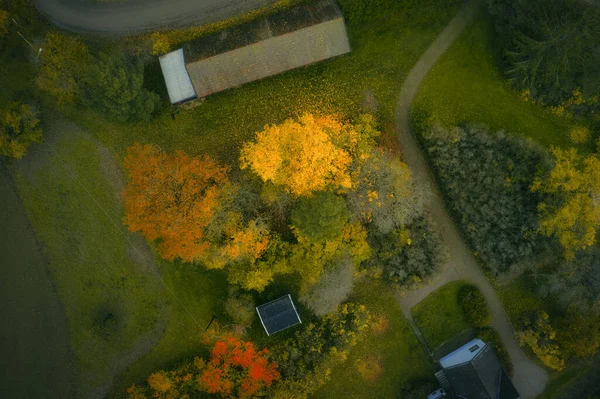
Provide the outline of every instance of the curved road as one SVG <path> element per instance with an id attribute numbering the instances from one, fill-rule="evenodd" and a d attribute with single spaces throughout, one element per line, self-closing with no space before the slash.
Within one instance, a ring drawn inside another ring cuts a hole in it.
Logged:
<path id="1" fill-rule="evenodd" d="M 107 1 L 103 2 L 91 0 L 32 0 L 39 11 L 55 24 L 65 29 L 77 32 L 87 32 L 103 34 L 124 35 L 170 27 L 181 27 L 196 24 L 205 24 L 237 15 L 274 3 L 278 0 L 137 0 Z"/>
<path id="2" fill-rule="evenodd" d="M 432 281 L 417 290 L 409 292 L 404 296 L 398 295 L 398 300 L 405 315 L 414 326 L 410 310 L 434 290 L 451 281 L 466 280 L 478 287 L 486 298 L 492 314 L 492 326 L 500 335 L 506 346 L 514 367 L 514 375 L 512 379 L 521 396 L 525 399 L 534 398 L 544 390 L 548 379 L 547 373 L 527 357 L 515 339 L 513 329 L 497 294 L 468 248 L 455 224 L 446 211 L 442 196 L 438 190 L 422 152 L 410 128 L 410 107 L 415 97 L 421 82 L 440 57 L 451 45 L 469 24 L 477 13 L 480 1 L 472 0 L 453 19 L 424 53 L 410 72 L 403 85 L 396 110 L 396 122 L 399 133 L 399 140 L 404 160 L 409 166 L 414 176 L 430 188 L 432 194 L 427 205 L 433 219 L 439 228 L 445 244 L 449 250 L 449 258 L 442 270 Z"/>

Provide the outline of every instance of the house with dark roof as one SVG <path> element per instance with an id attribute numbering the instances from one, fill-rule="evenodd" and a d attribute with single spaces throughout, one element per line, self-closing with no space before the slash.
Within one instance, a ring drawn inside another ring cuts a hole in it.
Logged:
<path id="1" fill-rule="evenodd" d="M 216 33 L 185 44 L 182 48 L 162 56 L 159 59 L 171 103 L 179 103 L 195 98 L 202 98 L 218 92 L 350 52 L 350 46 L 342 14 L 335 0 L 320 0 L 299 5 Z"/>
<path id="2" fill-rule="evenodd" d="M 439 362 L 442 368 L 435 375 L 446 395 L 437 397 L 451 397 L 469 399 L 520 399 L 520 396 L 491 347 L 479 339 L 474 339 L 442 358 Z"/>
<path id="3" fill-rule="evenodd" d="M 256 307 L 260 320 L 268 336 L 298 324 L 301 324 L 302 322 L 290 295 L 289 294 Z"/>

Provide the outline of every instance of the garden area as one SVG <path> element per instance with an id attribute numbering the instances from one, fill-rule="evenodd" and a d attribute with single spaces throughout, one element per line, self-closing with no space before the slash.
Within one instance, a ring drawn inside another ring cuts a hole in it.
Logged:
<path id="1" fill-rule="evenodd" d="M 20 134 L 0 143 L 4 156 L 20 159 L 8 164 L 43 251 L 67 318 L 81 396 L 136 398 L 213 394 L 288 397 L 393 397 L 416 381 L 431 381 L 433 369 L 395 301 L 393 289 L 407 289 L 437 272 L 445 251 L 423 208 L 424 191 L 412 180 L 410 168 L 399 159 L 394 126 L 394 107 L 407 72 L 462 5 L 461 1 L 340 0 L 352 47 L 351 54 L 219 93 L 189 111 L 170 107 L 156 56 L 180 42 L 206 34 L 225 25 L 117 39 L 71 34 L 50 27 L 27 1 L 2 1 L 0 9 L 0 57 L 8 73 L 1 75 L 0 120 Z M 542 86 L 525 71 L 509 69 L 505 50 L 512 45 L 500 13 L 513 0 L 503 0 L 484 10 L 425 78 L 412 108 L 413 124 L 455 221 L 496 287 L 522 347 L 552 373 L 548 391 L 560 391 L 589 374 L 600 339 L 600 318 L 597 314 L 599 251 L 594 239 L 600 212 L 589 199 L 597 190 L 598 166 L 594 143 L 598 135 L 595 83 L 577 80 L 585 73 L 562 71 L 572 79 L 559 88 Z M 468 329 L 493 346 L 510 371 L 506 353 L 489 323 L 489 310 L 478 290 L 461 281 L 441 287 L 413 309 L 413 316 L 430 347 L 437 347 Z M 253 307 L 290 293 L 304 323 L 268 338 Z M 45 47 L 38 59 L 7 24 L 9 14 L 22 24 L 20 32 Z M 591 77 L 592 66 L 580 66 Z"/>

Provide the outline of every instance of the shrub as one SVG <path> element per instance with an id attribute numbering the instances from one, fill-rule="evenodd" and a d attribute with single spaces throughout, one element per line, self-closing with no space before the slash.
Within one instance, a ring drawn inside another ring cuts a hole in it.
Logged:
<path id="1" fill-rule="evenodd" d="M 86 46 L 81 41 L 74 37 L 57 32 L 49 32 L 46 36 L 45 41 L 43 46 L 44 50 L 40 55 L 40 67 L 36 83 L 42 90 L 54 97 L 59 105 L 72 104 L 79 102 L 81 95 L 81 84 L 84 78 L 88 68 L 92 65 L 93 61 Z"/>
<path id="2" fill-rule="evenodd" d="M 548 314 L 542 311 L 540 311 L 532 317 L 530 321 L 526 322 L 524 330 L 516 333 L 516 335 L 521 345 L 527 345 L 545 366 L 559 371 L 564 369 L 565 364 L 561 350 L 555 340 L 556 333 L 550 323 Z"/>
<path id="3" fill-rule="evenodd" d="M 403 287 L 410 287 L 433 274 L 447 258 L 447 250 L 437 232 L 434 231 L 425 217 L 419 217 L 411 224 L 405 228 L 397 229 L 388 234 L 383 235 L 375 232 L 370 232 L 369 241 L 375 255 L 368 263 L 369 269 L 383 268 L 383 276 L 386 280 Z"/>
<path id="4" fill-rule="evenodd" d="M 39 125 L 39 121 L 36 110 L 29 105 L 21 103 L 10 103 L 7 110 L 0 112 L 0 155 L 18 159 L 22 158 L 25 154 L 29 146 L 34 142 L 40 142 L 42 138 L 42 129 Z"/>
<path id="5" fill-rule="evenodd" d="M 326 269 L 320 278 L 319 282 L 309 287 L 300 298 L 301 302 L 313 311 L 316 315 L 321 316 L 335 311 L 340 304 L 346 299 L 352 290 L 354 269 L 351 259 L 346 257 L 340 262 Z"/>
<path id="6" fill-rule="evenodd" d="M 89 69 L 85 80 L 84 99 L 86 104 L 94 110 L 120 122 L 144 120 L 149 120 L 152 113 L 159 108 L 160 100 L 158 95 L 149 91 L 143 87 L 144 77 L 144 65 L 140 62 L 132 62 L 123 55 L 109 55 L 103 54 Z"/>
<path id="7" fill-rule="evenodd" d="M 566 358 L 573 356 L 575 357 L 586 358 L 592 356 L 597 353 L 600 346 L 600 317 L 594 314 L 579 312 L 581 311 L 572 305 L 568 309 L 564 317 L 559 321 L 556 339 L 562 350 Z"/>
<path id="8" fill-rule="evenodd" d="M 348 221 L 350 215 L 343 198 L 330 192 L 319 192 L 310 197 L 301 197 L 296 206 L 292 211 L 291 218 L 291 224 L 304 236 L 315 242 L 330 240 L 336 240 L 343 232 L 344 227 Z"/>
<path id="9" fill-rule="evenodd" d="M 249 325 L 252 321 L 255 314 L 255 304 L 251 295 L 249 294 L 242 294 L 232 293 L 226 302 L 225 307 L 226 312 L 233 320 L 237 324 L 244 326 Z"/>
<path id="10" fill-rule="evenodd" d="M 486 327 L 481 329 L 477 332 L 477 337 L 487 344 L 491 346 L 494 350 L 506 372 L 511 376 L 513 372 L 513 366 L 510 357 L 506 348 L 500 336 L 497 331 L 490 327 Z"/>
<path id="11" fill-rule="evenodd" d="M 423 135 L 425 147 L 450 208 L 463 232 L 476 253 L 495 274 L 505 271 L 512 265 L 541 251 L 549 240 L 535 233 L 539 227 L 537 207 L 546 194 L 530 191 L 538 169 L 548 169 L 549 161 L 547 155 L 529 142 L 502 134 L 490 134 L 485 127 L 454 128 L 450 131 L 439 128 L 428 129 Z"/>
<path id="12" fill-rule="evenodd" d="M 491 322 L 491 317 L 490 310 L 484 297 L 480 290 L 476 287 L 471 285 L 466 285 L 459 290 L 458 295 L 458 302 L 466 318 L 471 325 L 478 327 L 483 327 L 488 326 Z"/>
<path id="13" fill-rule="evenodd" d="M 586 127 L 580 126 L 576 126 L 569 131 L 569 137 L 574 144 L 584 144 L 588 142 L 590 138 L 590 130 Z"/>
<path id="14" fill-rule="evenodd" d="M 348 303 L 340 306 L 336 312 L 325 316 L 315 323 L 307 324 L 291 338 L 285 341 L 273 349 L 273 359 L 277 363 L 282 379 L 276 387 L 272 397 L 276 398 L 302 399 L 314 392 L 329 380 L 331 368 L 347 359 L 349 351 L 358 341 L 369 326 L 371 317 L 370 313 L 363 305 Z"/>

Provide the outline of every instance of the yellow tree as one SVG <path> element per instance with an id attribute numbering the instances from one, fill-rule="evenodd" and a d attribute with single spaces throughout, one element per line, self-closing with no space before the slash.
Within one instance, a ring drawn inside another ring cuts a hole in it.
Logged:
<path id="1" fill-rule="evenodd" d="M 309 195 L 313 192 L 330 188 L 351 188 L 351 181 L 349 169 L 352 158 L 349 152 L 343 148 L 339 136 L 350 128 L 331 116 L 321 117 L 316 117 L 310 114 L 305 114 L 297 121 L 289 119 L 279 125 L 266 126 L 264 130 L 256 134 L 256 141 L 245 143 L 242 149 L 240 159 L 242 169 L 249 168 L 254 172 L 265 182 L 269 181 L 277 185 L 283 186 L 286 190 L 298 196 Z"/>
<path id="2" fill-rule="evenodd" d="M 57 102 L 62 105 L 75 103 L 80 99 L 80 84 L 86 71 L 86 67 L 91 63 L 91 57 L 86 46 L 75 37 L 69 36 L 56 32 L 51 32 L 47 34 L 44 45 L 44 50 L 41 54 L 40 59 L 40 68 L 36 83 L 40 88 L 56 98 Z"/>
<path id="3" fill-rule="evenodd" d="M 557 148 L 552 148 L 552 154 L 554 158 L 554 167 L 545 178 L 536 178 L 531 190 L 552 194 L 551 201 L 543 202 L 538 206 L 541 215 L 540 228 L 543 234 L 549 236 L 555 235 L 565 250 L 566 259 L 573 259 L 575 251 L 586 248 L 594 244 L 596 240 L 596 231 L 600 225 L 600 161 L 596 155 L 581 156 L 574 147 L 564 150 Z"/>
<path id="4" fill-rule="evenodd" d="M 9 15 L 7 11 L 3 10 L 0 9 L 0 38 L 4 37 L 8 32 L 9 20 Z"/>

